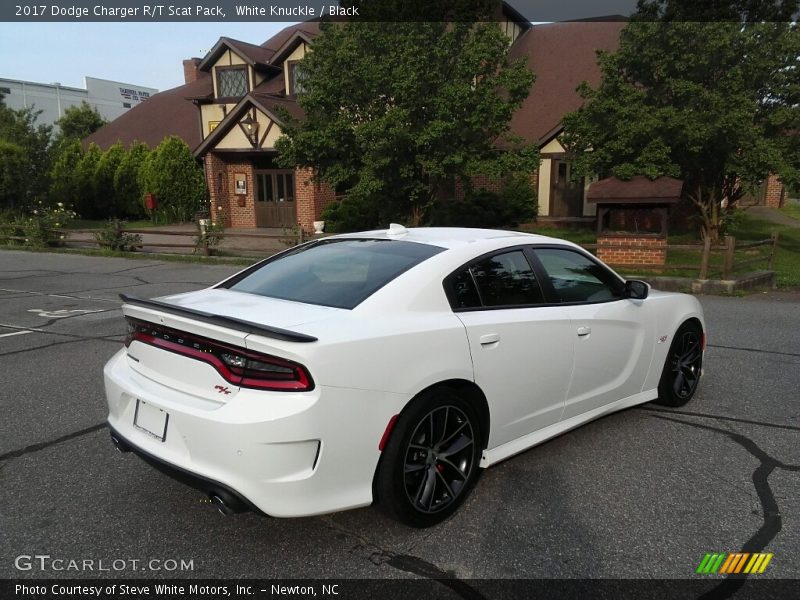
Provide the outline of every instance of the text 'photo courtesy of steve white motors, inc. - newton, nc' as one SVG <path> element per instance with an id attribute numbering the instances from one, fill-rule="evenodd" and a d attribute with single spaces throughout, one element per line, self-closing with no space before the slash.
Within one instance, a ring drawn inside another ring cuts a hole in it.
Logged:
<path id="1" fill-rule="evenodd" d="M 74 20 L 102 18 L 142 20 L 147 19 L 158 20 L 168 18 L 176 19 L 209 18 L 226 19 L 230 17 L 254 18 L 252 17 L 282 19 L 287 17 L 300 19 L 347 16 L 351 17 L 359 16 L 358 7 L 342 7 L 335 4 L 304 5 L 276 5 L 236 4 L 223 6 L 210 4 L 201 5 L 197 4 L 192 5 L 176 4 L 163 5 L 159 4 L 135 6 L 116 6 L 104 4 L 87 5 L 45 4 L 14 4 L 14 17 Z"/>
<path id="2" fill-rule="evenodd" d="M 105 584 L 61 583 L 43 585 L 15 584 L 15 596 L 20 597 L 64 596 L 73 597 L 92 597 L 103 598 L 112 596 L 117 597 L 141 598 L 150 596 L 163 598 L 198 597 L 225 597 L 240 598 L 246 596 L 296 596 L 304 598 L 320 596 L 338 596 L 343 586 L 336 583 L 292 584 L 259 582 L 259 585 L 247 585 L 243 584 L 223 585 L 188 583 L 163 583 L 159 584 L 143 583 L 129 584 L 125 583 Z"/>

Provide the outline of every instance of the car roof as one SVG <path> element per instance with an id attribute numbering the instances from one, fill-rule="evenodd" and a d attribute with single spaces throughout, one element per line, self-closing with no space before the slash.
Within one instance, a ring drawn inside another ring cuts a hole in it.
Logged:
<path id="1" fill-rule="evenodd" d="M 422 243 L 450 249 L 481 242 L 506 241 L 510 245 L 514 243 L 549 243 L 570 244 L 561 239 L 534 234 L 503 230 L 472 228 L 446 227 L 430 227 L 408 228 L 393 223 L 389 229 L 385 229 L 337 235 L 333 238 L 370 239 L 384 239 Z"/>

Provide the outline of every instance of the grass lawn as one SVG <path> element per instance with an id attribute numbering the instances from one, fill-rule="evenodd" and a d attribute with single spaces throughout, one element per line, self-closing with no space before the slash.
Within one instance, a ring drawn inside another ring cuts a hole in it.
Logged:
<path id="1" fill-rule="evenodd" d="M 800 204 L 788 202 L 785 206 L 779 209 L 783 214 L 799 221 L 800 221 Z"/>
<path id="2" fill-rule="evenodd" d="M 753 218 L 746 213 L 744 219 L 736 234 L 738 240 L 742 241 L 763 239 L 768 238 L 773 231 L 779 233 L 778 247 L 775 259 L 774 267 L 777 273 L 777 282 L 779 287 L 786 288 L 800 287 L 800 228 L 796 228 L 779 225 Z"/>

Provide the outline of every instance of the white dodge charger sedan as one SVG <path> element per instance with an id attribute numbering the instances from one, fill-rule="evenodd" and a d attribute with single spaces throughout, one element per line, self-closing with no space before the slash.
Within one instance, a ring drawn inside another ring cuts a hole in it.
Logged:
<path id="1" fill-rule="evenodd" d="M 134 452 L 158 468 L 202 490 L 224 514 L 250 509 L 276 517 L 314 515 L 377 503 L 391 515 L 414 527 L 432 526 L 452 514 L 466 498 L 483 469 L 602 415 L 652 400 L 677 407 L 694 396 L 701 372 L 706 333 L 701 306 L 693 296 L 652 291 L 646 283 L 622 278 L 578 246 L 562 240 L 507 231 L 448 228 L 406 228 L 394 224 L 387 230 L 334 236 L 306 243 L 260 262 L 211 288 L 151 300 L 122 295 L 129 332 L 125 345 L 104 367 L 111 436 L 118 450 Z"/>

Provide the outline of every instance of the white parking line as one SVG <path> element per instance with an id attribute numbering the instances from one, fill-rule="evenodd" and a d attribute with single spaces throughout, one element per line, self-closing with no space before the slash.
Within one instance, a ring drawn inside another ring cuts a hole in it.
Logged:
<path id="1" fill-rule="evenodd" d="M 61 294 L 51 294 L 40 292 L 24 290 L 0 288 L 0 292 L 22 293 L 37 296 L 43 296 L 61 298 L 75 299 L 92 301 L 103 302 L 108 302 L 118 304 L 123 304 L 120 300 L 109 299 L 105 298 L 100 298 L 88 296 L 67 295 Z"/>
<path id="2" fill-rule="evenodd" d="M 2 323 L 0 323 L 0 327 L 27 332 L 29 333 L 33 332 L 37 332 L 48 333 L 43 329 L 39 328 L 18 326 Z"/>
<path id="3" fill-rule="evenodd" d="M 9 333 L 4 334 L 0 334 L 0 338 L 8 337 L 12 336 L 23 335 L 35 332 L 28 330 L 19 330 L 21 331 L 17 331 Z"/>

